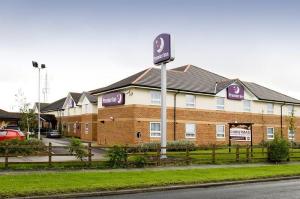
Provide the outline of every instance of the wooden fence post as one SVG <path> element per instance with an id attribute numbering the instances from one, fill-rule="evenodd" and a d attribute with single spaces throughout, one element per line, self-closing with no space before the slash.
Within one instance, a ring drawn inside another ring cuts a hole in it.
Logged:
<path id="1" fill-rule="evenodd" d="M 187 145 L 186 150 L 186 164 L 189 165 L 190 163 L 189 152 L 189 148 Z"/>
<path id="2" fill-rule="evenodd" d="M 126 156 L 125 157 L 125 161 L 124 159 L 125 163 L 125 166 L 127 169 L 128 165 L 128 153 L 127 146 L 124 147 L 124 148 Z"/>
<path id="3" fill-rule="evenodd" d="M 157 153 L 156 162 L 157 160 L 156 165 L 159 166 L 160 166 L 160 151 L 161 151 L 160 147 L 157 147 Z"/>
<path id="4" fill-rule="evenodd" d="M 240 148 L 238 144 L 236 147 L 236 162 L 239 162 L 240 160 L 240 155 L 239 148 Z"/>
<path id="5" fill-rule="evenodd" d="M 49 142 L 48 149 L 48 165 L 51 166 L 52 164 L 52 144 L 53 143 Z"/>
<path id="6" fill-rule="evenodd" d="M 246 152 L 246 158 L 247 162 L 250 162 L 251 160 L 251 156 L 249 148 L 249 145 L 247 145 Z"/>
<path id="7" fill-rule="evenodd" d="M 8 154 L 9 156 L 8 151 L 9 153 L 8 148 L 8 143 L 6 143 L 5 148 L 5 169 L 8 169 Z"/>
<path id="8" fill-rule="evenodd" d="M 216 145 L 214 144 L 212 148 L 212 163 L 214 164 L 216 161 Z"/>
<path id="9" fill-rule="evenodd" d="M 91 142 L 89 142 L 88 145 L 88 165 L 91 166 L 92 160 L 92 149 Z"/>

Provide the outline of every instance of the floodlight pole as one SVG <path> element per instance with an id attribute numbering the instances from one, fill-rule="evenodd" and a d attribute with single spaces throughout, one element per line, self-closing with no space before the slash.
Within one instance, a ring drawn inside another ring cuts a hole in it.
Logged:
<path id="1" fill-rule="evenodd" d="M 166 89 L 167 85 L 166 64 L 164 62 L 161 66 L 161 148 L 161 158 L 167 158 L 166 154 L 167 136 L 167 114 L 166 99 L 167 93 Z"/>
<path id="2" fill-rule="evenodd" d="M 38 140 L 40 140 L 40 69 L 38 66 Z"/>

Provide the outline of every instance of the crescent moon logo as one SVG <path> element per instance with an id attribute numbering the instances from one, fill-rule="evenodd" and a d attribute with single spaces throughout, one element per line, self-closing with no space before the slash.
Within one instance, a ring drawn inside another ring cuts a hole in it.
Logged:
<path id="1" fill-rule="evenodd" d="M 239 94 L 240 90 L 240 89 L 237 85 L 235 88 L 235 94 Z"/>
<path id="2" fill-rule="evenodd" d="M 119 103 L 119 105 L 122 101 L 122 95 L 120 93 L 117 98 L 118 98 L 117 103 Z"/>
<path id="3" fill-rule="evenodd" d="M 160 43 L 157 39 L 156 41 L 156 45 L 158 49 L 157 50 L 156 49 L 157 53 L 161 53 L 163 51 L 164 47 L 164 42 L 163 38 L 160 37 L 159 40 L 160 38 Z"/>

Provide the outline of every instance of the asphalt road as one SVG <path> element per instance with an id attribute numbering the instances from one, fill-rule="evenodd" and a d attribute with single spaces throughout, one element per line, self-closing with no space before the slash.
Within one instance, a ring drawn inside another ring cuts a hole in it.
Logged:
<path id="1" fill-rule="evenodd" d="M 94 199 L 98 198 L 105 199 L 161 199 L 300 199 L 300 180 L 287 180 L 285 181 L 269 182 L 249 184 L 235 185 L 217 187 L 205 188 L 182 189 L 178 190 L 158 192 L 151 192 L 135 194 L 120 195 L 101 197 L 82 197 L 88 199 Z"/>

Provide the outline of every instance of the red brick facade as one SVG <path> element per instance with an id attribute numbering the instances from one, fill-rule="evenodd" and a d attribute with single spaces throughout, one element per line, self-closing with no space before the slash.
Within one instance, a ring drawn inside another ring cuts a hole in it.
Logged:
<path id="1" fill-rule="evenodd" d="M 280 134 L 281 124 L 280 116 L 264 114 L 241 113 L 235 112 L 213 111 L 198 109 L 192 109 L 176 108 L 176 127 L 174 127 L 174 108 L 168 108 L 167 141 L 175 140 L 186 140 L 185 135 L 185 123 L 192 123 L 196 124 L 196 139 L 186 139 L 188 140 L 195 141 L 195 143 L 200 145 L 215 144 L 224 144 L 228 143 L 228 137 L 229 131 L 228 123 L 241 122 L 253 123 L 253 143 L 257 144 L 263 141 L 267 141 L 267 127 L 274 127 L 276 133 Z M 128 144 L 130 145 L 145 142 L 159 141 L 159 138 L 150 138 L 150 122 L 159 121 L 160 115 L 160 106 L 128 105 L 126 106 L 117 106 L 109 108 L 102 108 L 98 109 L 98 133 L 97 140 L 99 145 Z M 225 139 L 216 139 L 216 124 L 225 124 Z M 283 136 L 288 137 L 288 119 L 285 115 L 283 118 Z M 300 122 L 298 117 L 297 120 L 297 131 L 300 127 Z M 136 132 L 141 132 L 141 138 L 137 139 Z M 296 134 L 296 141 L 300 141 L 300 135 Z M 174 133 L 174 128 L 176 128 L 176 133 Z"/>

